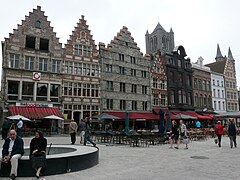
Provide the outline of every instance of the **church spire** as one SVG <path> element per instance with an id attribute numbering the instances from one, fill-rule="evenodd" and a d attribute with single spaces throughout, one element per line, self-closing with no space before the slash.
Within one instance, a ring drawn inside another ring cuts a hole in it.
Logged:
<path id="1" fill-rule="evenodd" d="M 221 55 L 221 51 L 218 43 L 217 45 L 217 51 L 216 58 L 214 59 L 218 60 L 219 58 L 223 58 L 222 53 Z"/>
<path id="2" fill-rule="evenodd" d="M 232 57 L 232 53 L 230 48 L 229 46 L 228 53 L 228 59 L 233 60 L 234 60 L 233 55 Z"/>

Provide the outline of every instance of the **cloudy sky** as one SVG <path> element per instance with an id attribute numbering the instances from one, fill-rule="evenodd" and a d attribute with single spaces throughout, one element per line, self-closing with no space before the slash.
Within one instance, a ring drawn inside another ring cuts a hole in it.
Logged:
<path id="1" fill-rule="evenodd" d="M 123 26 L 127 26 L 133 37 L 143 53 L 145 54 L 145 34 L 147 30 L 151 33 L 154 29 L 158 22 L 168 31 L 172 28 L 175 34 L 175 45 L 183 45 L 192 62 L 196 62 L 197 58 L 201 55 L 204 59 L 204 63 L 210 63 L 215 61 L 217 44 L 219 43 L 222 55 L 227 55 L 229 46 L 231 48 L 233 56 L 236 61 L 237 70 L 238 84 L 240 87 L 240 61 L 240 48 L 239 44 L 240 36 L 240 22 L 239 24 L 240 13 L 239 9 L 240 5 L 240 1 L 236 0 L 227 1 L 225 0 L 137 0 L 50 0 L 1 0 L 0 5 L 0 20 L 1 24 L 0 33 L 0 39 L 2 42 L 7 35 L 13 32 L 13 28 L 17 28 L 17 24 L 21 24 L 21 20 L 25 19 L 25 15 L 28 15 L 37 5 L 41 6 L 52 26 L 60 39 L 61 43 L 65 44 L 71 33 L 82 15 L 84 15 L 96 43 L 101 42 L 108 44 Z"/>

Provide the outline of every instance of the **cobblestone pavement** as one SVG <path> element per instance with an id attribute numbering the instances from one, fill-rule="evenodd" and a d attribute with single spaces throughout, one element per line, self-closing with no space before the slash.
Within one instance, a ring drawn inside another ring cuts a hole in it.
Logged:
<path id="1" fill-rule="evenodd" d="M 180 149 L 169 149 L 169 144 L 162 145 L 158 145 L 147 147 L 131 147 L 124 145 L 110 145 L 98 144 L 99 150 L 99 164 L 89 169 L 81 171 L 45 177 L 46 180 L 73 180 L 77 179 L 92 180 L 150 180 L 166 180 L 215 180 L 213 179 L 222 180 L 240 180 L 240 148 L 235 148 L 231 149 L 229 146 L 229 140 L 227 136 L 223 137 L 222 147 L 220 148 L 214 143 L 212 137 L 206 141 L 194 141 L 189 144 L 189 149 L 185 151 L 184 145 L 180 145 Z M 66 136 L 60 136 L 58 137 L 47 137 L 48 143 L 59 144 L 70 144 L 70 137 Z M 29 145 L 30 138 L 24 138 L 25 146 Z M 17 178 L 15 179 L 24 180 L 30 180 L 36 178 Z M 240 144 L 240 137 L 237 138 L 238 144 Z M 0 139 L 0 146 L 4 142 Z M 10 178 L 1 178 L 4 180 Z M 79 140 L 78 136 L 77 143 Z"/>

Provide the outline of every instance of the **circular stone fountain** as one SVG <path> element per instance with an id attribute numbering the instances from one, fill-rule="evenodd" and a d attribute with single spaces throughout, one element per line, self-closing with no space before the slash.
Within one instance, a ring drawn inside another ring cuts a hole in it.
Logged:
<path id="1" fill-rule="evenodd" d="M 44 175 L 51 175 L 60 174 L 78 171 L 92 167 L 98 164 L 99 155 L 99 151 L 97 148 L 89 146 L 71 145 L 54 145 L 47 147 L 47 167 L 43 172 Z M 24 156 L 19 160 L 18 171 L 18 176 L 23 177 L 35 176 L 35 174 L 31 167 L 31 163 L 29 159 L 29 147 L 24 147 L 25 152 Z M 5 171 L 8 169 L 1 170 L 0 175 L 3 176 L 9 176 L 10 172 L 10 168 L 8 168 L 9 172 Z"/>

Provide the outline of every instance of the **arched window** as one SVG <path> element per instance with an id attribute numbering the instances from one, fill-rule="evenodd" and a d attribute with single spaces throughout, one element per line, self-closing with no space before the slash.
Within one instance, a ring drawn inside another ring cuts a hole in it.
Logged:
<path id="1" fill-rule="evenodd" d="M 35 23 L 35 28 L 39 28 L 40 30 L 41 26 L 41 21 L 39 20 L 38 19 Z"/>
<path id="2" fill-rule="evenodd" d="M 166 49 L 166 39 L 164 35 L 162 38 L 162 48 L 165 49 Z"/>
<path id="3" fill-rule="evenodd" d="M 154 49 L 157 49 L 157 38 L 158 37 L 154 36 L 154 41 L 153 39 L 154 45 Z"/>

